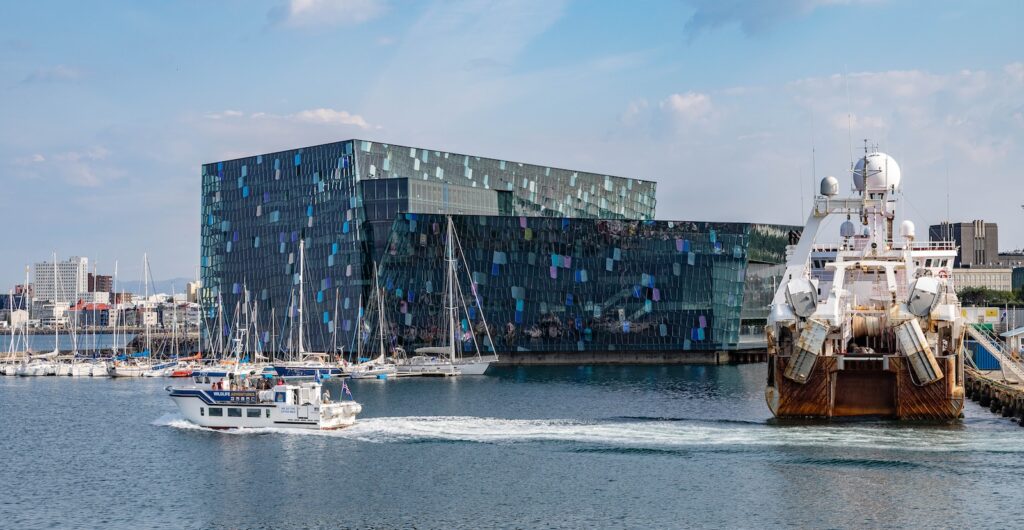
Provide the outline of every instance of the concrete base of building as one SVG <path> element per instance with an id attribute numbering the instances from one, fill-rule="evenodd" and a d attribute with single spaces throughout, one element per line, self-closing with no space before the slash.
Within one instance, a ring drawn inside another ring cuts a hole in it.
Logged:
<path id="1" fill-rule="evenodd" d="M 687 351 L 653 352 L 649 351 L 635 352 L 611 351 L 563 352 L 504 352 L 500 354 L 499 366 L 553 365 L 681 365 L 685 364 L 712 365 L 765 362 L 767 355 L 766 351 L 743 350 L 745 351 Z"/>

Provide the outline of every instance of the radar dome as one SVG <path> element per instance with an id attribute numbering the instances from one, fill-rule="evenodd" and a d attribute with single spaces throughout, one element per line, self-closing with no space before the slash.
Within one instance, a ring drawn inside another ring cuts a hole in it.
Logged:
<path id="1" fill-rule="evenodd" d="M 900 167 L 893 158 L 886 154 L 879 152 L 874 152 L 858 160 L 854 169 L 853 176 L 855 188 L 859 191 L 876 192 L 881 192 L 899 188 L 901 177 Z"/>
<path id="2" fill-rule="evenodd" d="M 834 176 L 827 176 L 820 182 L 820 194 L 828 197 L 832 197 L 838 194 L 839 190 L 839 182 Z"/>
<path id="3" fill-rule="evenodd" d="M 900 226 L 900 232 L 901 236 L 905 239 L 912 240 L 916 237 L 916 230 L 915 226 L 913 222 L 909 220 L 904 220 Z"/>

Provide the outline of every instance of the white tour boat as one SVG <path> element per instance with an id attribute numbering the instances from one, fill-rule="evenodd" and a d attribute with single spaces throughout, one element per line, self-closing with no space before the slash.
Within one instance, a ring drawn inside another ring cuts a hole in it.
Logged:
<path id="1" fill-rule="evenodd" d="M 202 427 L 216 429 L 261 428 L 274 427 L 331 430 L 353 425 L 362 408 L 355 400 L 332 400 L 330 394 L 318 382 L 305 382 L 298 384 L 279 384 L 271 386 L 269 379 L 256 380 L 256 389 L 247 389 L 244 383 L 240 389 L 234 385 L 228 385 L 229 389 L 219 390 L 190 387 L 182 388 L 166 388 L 186 420 Z M 347 392 L 347 386 L 343 385 L 343 394 Z"/>

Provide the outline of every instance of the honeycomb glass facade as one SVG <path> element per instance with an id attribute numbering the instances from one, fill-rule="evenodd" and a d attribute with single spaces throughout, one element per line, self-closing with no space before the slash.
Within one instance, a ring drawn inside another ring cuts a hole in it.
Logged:
<path id="1" fill-rule="evenodd" d="M 369 299 L 373 261 L 379 260 L 396 217 L 407 212 L 427 214 L 496 214 L 550 218 L 592 218 L 653 220 L 656 185 L 652 182 L 360 140 L 333 143 L 202 165 L 201 297 L 212 339 L 230 334 L 235 319 L 232 315 L 246 298 L 256 309 L 257 328 L 267 351 L 287 350 L 294 336 L 299 282 L 299 239 L 305 242 L 304 318 L 309 347 L 316 349 L 352 344 L 360 299 Z M 217 303 L 224 309 L 223 325 L 217 330 Z"/>
<path id="2" fill-rule="evenodd" d="M 460 273 L 468 306 L 460 323 L 466 351 L 472 350 L 471 332 L 477 334 L 481 344 L 487 344 L 483 324 L 470 290 L 475 289 L 490 327 L 495 350 L 532 352 L 724 350 L 738 347 L 746 325 L 761 335 L 771 297 L 784 268 L 780 265 L 788 240 L 785 228 L 755 224 L 480 216 L 468 215 L 452 217 L 469 270 Z M 408 350 L 442 341 L 445 333 L 444 294 L 445 216 L 439 215 L 405 214 L 395 221 L 381 266 L 381 283 L 387 294 L 385 306 L 392 334 Z"/>

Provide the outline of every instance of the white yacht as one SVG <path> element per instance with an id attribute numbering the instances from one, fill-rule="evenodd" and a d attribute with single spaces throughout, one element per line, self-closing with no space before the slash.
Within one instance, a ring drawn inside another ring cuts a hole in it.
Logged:
<path id="1" fill-rule="evenodd" d="M 459 282 L 457 270 L 460 259 L 466 270 L 469 271 L 451 216 L 446 217 L 447 230 L 445 254 L 446 268 L 446 281 L 445 306 L 447 334 L 447 344 L 440 347 L 422 347 L 414 350 L 415 355 L 399 363 L 397 373 L 398 377 L 417 376 L 436 376 L 483 375 L 492 363 L 497 362 L 498 358 L 496 354 L 482 355 L 475 333 L 469 332 L 473 344 L 475 355 L 466 356 L 459 351 L 463 343 L 460 337 L 459 310 L 468 307 Z M 471 291 L 473 301 L 479 309 L 484 330 L 490 344 L 494 344 L 481 304 L 474 287 Z"/>
<path id="2" fill-rule="evenodd" d="M 55 351 L 44 354 L 34 355 L 24 360 L 16 369 L 15 374 L 22 377 L 43 376 L 52 376 L 56 374 L 58 364 L 51 360 L 59 354 Z"/>
<path id="3" fill-rule="evenodd" d="M 199 426 L 215 429 L 259 428 L 273 427 L 330 430 L 353 425 L 362 408 L 355 400 L 333 400 L 328 392 L 317 382 L 271 385 L 268 379 L 263 378 L 255 381 L 256 388 L 251 389 L 244 383 L 240 388 L 230 384 L 225 390 L 167 387 L 171 398 L 175 401 L 185 419 Z M 347 386 L 343 386 L 343 395 L 347 390 Z"/>

